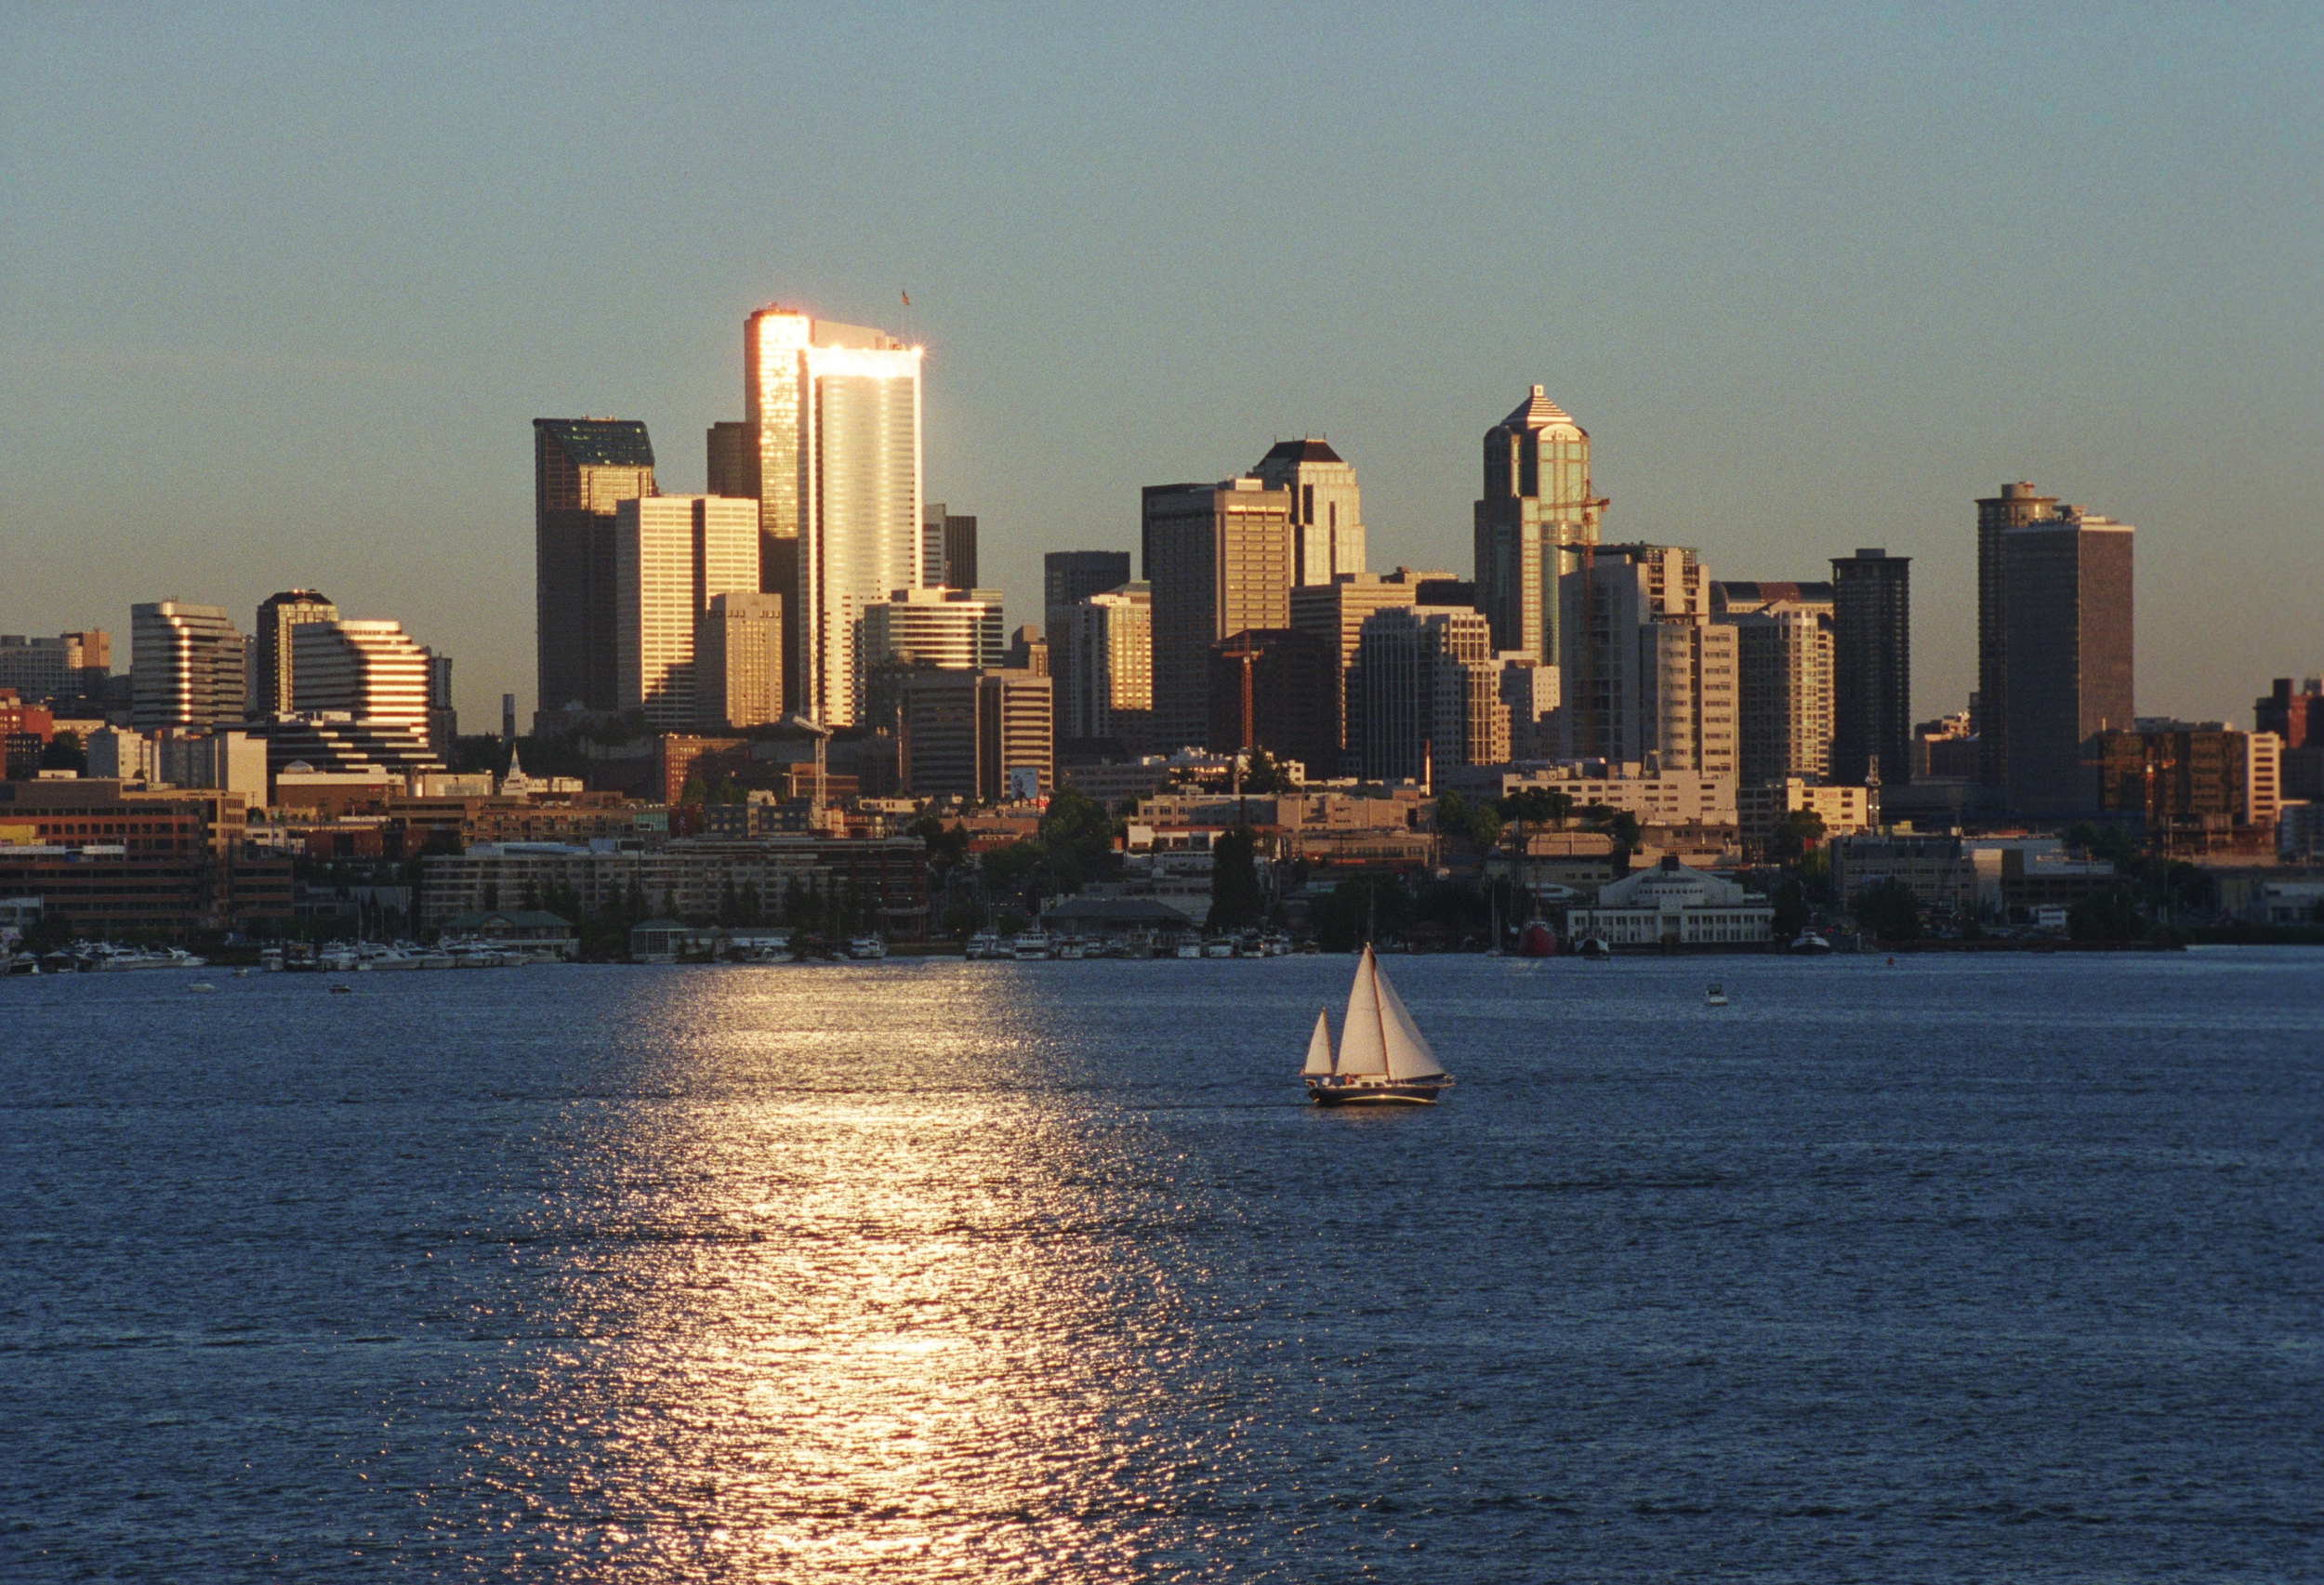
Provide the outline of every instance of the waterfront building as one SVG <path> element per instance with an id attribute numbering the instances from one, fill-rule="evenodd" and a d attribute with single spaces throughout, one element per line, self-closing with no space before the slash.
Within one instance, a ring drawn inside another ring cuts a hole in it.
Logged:
<path id="1" fill-rule="evenodd" d="M 1851 903 L 1869 887 L 1892 878 L 1908 886 L 1921 905 L 1942 917 L 1973 912 L 1977 895 L 1976 867 L 1958 837 L 1944 834 L 1891 833 L 1837 836 L 1827 844 L 1833 892 L 1845 903 Z"/>
<path id="2" fill-rule="evenodd" d="M 777 722 L 784 717 L 782 601 L 776 595 L 745 590 L 714 593 L 697 628 L 695 657 L 696 727 L 704 732 L 724 732 Z M 752 546 L 756 548 L 755 503 L 749 503 L 753 521 Z"/>
<path id="3" fill-rule="evenodd" d="M 2133 727 L 2133 527 L 2067 505 L 2052 516 L 2010 527 L 2001 536 L 2006 596 L 2005 667 L 2008 808 L 2020 814 L 2058 815 L 2087 812 L 2095 807 L 2095 779 L 2084 768 L 2086 744 L 2099 732 Z"/>
<path id="4" fill-rule="evenodd" d="M 1275 442 L 1252 471 L 1268 487 L 1288 493 L 1293 528 L 1294 587 L 1329 585 L 1339 575 L 1362 573 L 1366 568 L 1366 547 L 1359 490 L 1353 469 L 1322 439 L 1306 438 Z"/>
<path id="5" fill-rule="evenodd" d="M 1648 760 L 1672 771 L 1698 771 L 1733 777 L 1736 769 L 1737 643 L 1736 628 L 1711 620 L 1708 580 L 1692 548 L 1636 544 L 1598 547 L 1591 563 L 1561 579 L 1558 595 L 1565 746 L 1561 758 Z"/>
<path id="6" fill-rule="evenodd" d="M 44 918 L 61 921 L 76 933 L 105 939 L 125 930 L 152 930 L 180 935 L 194 930 L 239 929 L 291 918 L 293 887 L 289 858 L 253 856 L 244 841 L 246 799 L 225 790 L 131 789 L 110 778 L 0 783 L 0 826 L 17 827 L 20 839 L 0 842 L 0 896 L 39 898 Z"/>
<path id="7" fill-rule="evenodd" d="M 1718 875 L 1683 865 L 1675 856 L 1667 856 L 1656 865 L 1599 887 L 1594 904 L 1568 910 L 1567 931 L 1574 939 L 1594 936 L 1615 945 L 1741 945 L 1771 941 L 1774 906 L 1768 899 Z"/>
<path id="8" fill-rule="evenodd" d="M 1493 657 L 1491 623 L 1482 614 L 1466 608 L 1393 606 L 1376 612 L 1362 623 L 1351 696 L 1358 700 L 1361 723 L 1360 775 L 1368 780 L 1428 781 L 1433 770 L 1507 760 L 1507 707 L 1500 702 L 1499 666 Z"/>
<path id="9" fill-rule="evenodd" d="M 778 304 L 749 315 L 745 331 L 746 420 L 758 442 L 761 590 L 782 596 L 788 632 L 784 694 L 800 713 L 829 727 L 853 724 L 863 706 L 859 655 L 864 609 L 896 589 L 924 585 L 920 348 L 905 346 L 878 330 L 819 320 Z"/>
<path id="10" fill-rule="evenodd" d="M 257 607 L 251 685 L 244 711 L 249 720 L 267 720 L 288 715 L 296 710 L 293 629 L 300 625 L 337 619 L 339 613 L 334 602 L 318 591 L 297 588 L 270 596 Z"/>
<path id="11" fill-rule="evenodd" d="M 1201 743 L 1207 732 L 1209 646 L 1236 632 L 1287 627 L 1294 563 L 1289 491 L 1267 488 L 1258 477 L 1246 476 L 1210 484 L 1147 486 L 1142 493 L 1142 560 L 1151 593 L 1155 743 L 1170 748 Z"/>
<path id="12" fill-rule="evenodd" d="M 1852 558 L 1833 558 L 1832 719 L 1829 773 L 1833 781 L 1861 785 L 1870 780 L 1876 765 L 1881 781 L 1907 785 L 1912 777 L 1910 682 L 1909 558 L 1889 556 L 1884 548 L 1859 548 Z"/>
<path id="13" fill-rule="evenodd" d="M 1998 790 L 2006 786 L 2009 707 L 2007 582 L 2003 540 L 2010 530 L 2054 517 L 2057 498 L 2039 495 L 2030 482 L 2004 483 L 1996 496 L 1977 499 L 1978 657 L 1976 706 L 1971 727 L 1979 743 L 1979 781 Z"/>
<path id="14" fill-rule="evenodd" d="M 164 727 L 205 727 L 244 717 L 245 697 L 245 651 L 244 641 L 222 608 L 172 600 L 132 605 L 132 680 L 135 725 L 148 731 Z"/>
<path id="15" fill-rule="evenodd" d="M 1308 774 L 1325 775 L 1337 760 L 1337 745 L 1332 742 L 1331 696 L 1339 684 L 1331 647 L 1315 635 L 1292 629 L 1250 630 L 1221 641 L 1211 647 L 1207 746 L 1214 754 L 1262 748 L 1276 759 L 1297 761 Z"/>
<path id="16" fill-rule="evenodd" d="M 1387 575 L 1358 572 L 1335 575 L 1329 584 L 1295 587 L 1289 592 L 1290 626 L 1326 640 L 1335 649 L 1339 687 L 1335 690 L 1333 728 L 1340 752 L 1339 765 L 1310 767 L 1316 776 L 1358 773 L 1362 754 L 1361 702 L 1352 691 L 1363 622 L 1379 611 L 1417 605 L 1422 587 L 1451 577 L 1448 573 L 1400 567 Z"/>
<path id="17" fill-rule="evenodd" d="M 972 515 L 950 514 L 944 503 L 929 503 L 923 509 L 923 583 L 928 586 L 967 591 L 977 588 L 978 560 L 978 519 Z"/>
<path id="18" fill-rule="evenodd" d="M 722 593 L 759 593 L 758 522 L 751 502 L 706 495 L 661 495 L 623 501 L 616 508 L 615 559 L 615 630 L 618 708 L 642 711 L 650 726 L 664 731 L 691 730 L 700 715 L 694 665 L 696 637 L 712 598 Z"/>
<path id="19" fill-rule="evenodd" d="M 577 704 L 587 710 L 610 712 L 619 707 L 615 568 L 615 514 L 619 502 L 655 495 L 654 454 L 644 423 L 630 419 L 535 419 L 536 577 L 536 707 L 545 712 Z"/>
<path id="20" fill-rule="evenodd" d="M 1536 384 L 1527 398 L 1484 436 L 1484 493 L 1473 508 L 1474 566 L 1478 605 L 1491 620 L 1494 650 L 1529 654 L 1550 663 L 1561 662 L 1559 595 L 1561 581 L 1579 566 L 1578 548 L 1597 543 L 1605 499 L 1595 495 L 1591 481 L 1589 435 Z"/>
<path id="21" fill-rule="evenodd" d="M 1153 705 L 1151 591 L 1144 582 L 1127 582 L 1062 608 L 1063 622 L 1052 619 L 1050 657 L 1059 700 L 1061 743 L 1109 741 L 1131 754 L 1142 754 L 1149 745 Z"/>

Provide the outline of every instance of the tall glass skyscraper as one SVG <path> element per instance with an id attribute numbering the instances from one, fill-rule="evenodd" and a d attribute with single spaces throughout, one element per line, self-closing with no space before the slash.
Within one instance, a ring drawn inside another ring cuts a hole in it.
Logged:
<path id="1" fill-rule="evenodd" d="M 1578 548 L 1597 543 L 1604 500 L 1591 492 L 1589 435 L 1536 384 L 1527 398 L 1484 437 L 1484 494 L 1474 505 L 1474 558 L 1478 602 L 1491 625 L 1495 651 L 1522 653 L 1548 664 L 1558 660 L 1557 614 L 1559 578 L 1579 566 Z"/>
<path id="2" fill-rule="evenodd" d="M 814 320 L 800 310 L 776 306 L 751 314 L 746 326 L 746 420 L 757 438 L 762 590 L 783 595 L 788 627 L 785 696 L 803 714 L 830 726 L 852 724 L 862 707 L 859 658 L 864 608 L 899 589 L 924 587 L 920 373 L 923 353 L 873 329 Z"/>
<path id="3" fill-rule="evenodd" d="M 535 418 L 537 708 L 553 712 L 576 702 L 591 711 L 617 709 L 614 564 L 614 513 L 619 502 L 655 495 L 654 452 L 642 421 Z"/>
<path id="4" fill-rule="evenodd" d="M 291 629 L 302 624 L 336 620 L 339 614 L 335 604 L 320 592 L 310 589 L 293 589 L 273 594 L 257 607 L 257 647 L 253 683 L 244 711 L 249 719 L 258 720 L 279 719 L 294 711 L 294 655 Z"/>

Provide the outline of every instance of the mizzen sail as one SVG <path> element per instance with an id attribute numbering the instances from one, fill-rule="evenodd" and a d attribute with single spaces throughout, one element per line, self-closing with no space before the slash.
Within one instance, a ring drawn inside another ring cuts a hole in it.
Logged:
<path id="1" fill-rule="evenodd" d="M 1307 1052 L 1302 1073 L 1307 1076 L 1329 1076 L 1333 1070 L 1333 1057 L 1325 1010 L 1319 1010 L 1318 1016 Z"/>

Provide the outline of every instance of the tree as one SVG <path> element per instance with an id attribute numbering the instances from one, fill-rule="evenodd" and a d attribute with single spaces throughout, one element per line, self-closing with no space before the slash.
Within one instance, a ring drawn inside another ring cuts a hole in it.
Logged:
<path id="1" fill-rule="evenodd" d="M 1565 819 L 1573 811 L 1573 799 L 1569 794 L 1544 787 L 1526 787 L 1502 798 L 1495 807 L 1503 820 L 1523 825 L 1545 825 Z"/>
<path id="2" fill-rule="evenodd" d="M 1795 863 L 1825 836 L 1827 828 L 1822 817 L 1812 809 L 1801 809 L 1789 812 L 1772 832 L 1767 844 L 1767 858 L 1781 864 Z"/>
<path id="3" fill-rule="evenodd" d="M 1921 933 L 1919 899 L 1908 883 L 1892 875 L 1866 888 L 1856 898 L 1854 912 L 1860 926 L 1879 940 L 1899 942 L 1917 940 Z"/>
<path id="4" fill-rule="evenodd" d="M 79 734 L 68 729 L 56 732 L 38 758 L 37 768 L 44 770 L 70 770 L 85 775 L 88 767 L 85 748 Z"/>
<path id="5" fill-rule="evenodd" d="M 2148 931 L 2147 920 L 2141 915 L 2134 894 L 2128 886 L 2119 885 L 2085 895 L 2068 908 L 2067 924 L 2070 938 L 2079 941 L 2123 942 L 2142 939 Z"/>
<path id="6" fill-rule="evenodd" d="M 1206 928 L 1216 931 L 1238 931 L 1257 924 L 1263 916 L 1263 899 L 1256 867 L 1256 834 L 1247 825 L 1239 825 L 1218 837 L 1212 847 L 1212 900 Z"/>
<path id="7" fill-rule="evenodd" d="M 1797 937 L 1810 923 L 1811 914 L 1803 888 L 1798 878 L 1787 878 L 1777 887 L 1773 899 L 1775 912 L 1771 923 L 1772 933 L 1780 941 L 1787 941 Z"/>
<path id="8" fill-rule="evenodd" d="M 1102 805 L 1073 787 L 1063 787 L 1053 796 L 1038 827 L 1048 889 L 1057 892 L 1076 892 L 1089 880 L 1109 878 L 1119 872 L 1122 862 L 1115 848 L 1116 826 Z"/>
<path id="9" fill-rule="evenodd" d="M 1492 805 L 1472 805 L 1457 792 L 1448 791 L 1436 798 L 1435 826 L 1440 835 L 1463 839 L 1488 849 L 1498 839 L 1501 826 L 1501 817 Z"/>
<path id="10" fill-rule="evenodd" d="M 1296 790 L 1296 784 L 1292 782 L 1287 771 L 1262 747 L 1254 747 L 1249 752 L 1240 781 L 1241 792 L 1256 796 L 1288 793 Z"/>

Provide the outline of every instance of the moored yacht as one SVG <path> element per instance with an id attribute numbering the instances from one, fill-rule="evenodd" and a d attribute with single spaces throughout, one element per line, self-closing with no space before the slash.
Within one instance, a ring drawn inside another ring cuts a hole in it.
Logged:
<path id="1" fill-rule="evenodd" d="M 1037 925 L 1020 933 L 1014 938 L 1010 954 L 1017 960 L 1047 960 L 1053 955 L 1050 938 Z"/>

